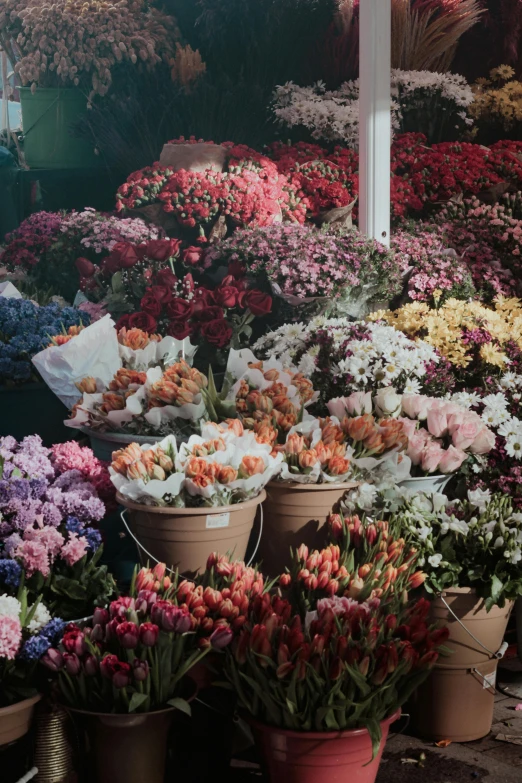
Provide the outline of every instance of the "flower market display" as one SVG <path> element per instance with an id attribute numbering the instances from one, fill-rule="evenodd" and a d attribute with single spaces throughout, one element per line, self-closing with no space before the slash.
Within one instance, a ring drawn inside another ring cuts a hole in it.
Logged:
<path id="1" fill-rule="evenodd" d="M 437 764 L 446 745 L 475 741 L 491 733 L 496 689 L 506 691 L 504 657 L 515 658 L 513 639 L 522 618 L 522 6 L 515 0 L 391 0 L 390 223 L 368 237 L 361 231 L 367 211 L 366 145 L 360 142 L 359 101 L 365 75 L 359 69 L 360 1 L 118 0 L 107 2 L 8 0 L 0 8 L 0 50 L 6 129 L 0 128 L 0 148 L 16 162 L 0 169 L 0 183 L 16 202 L 13 221 L 0 232 L 0 754 L 7 783 L 22 783 L 38 767 L 38 779 L 69 780 L 86 770 L 100 783 L 226 779 L 233 765 L 259 762 L 260 778 L 271 783 L 375 782 L 384 752 L 386 777 L 422 776 L 423 757 L 404 759 L 384 746 L 402 712 L 411 718 L 398 729 L 437 745 Z M 21 129 L 13 128 L 8 100 L 20 104 Z"/>

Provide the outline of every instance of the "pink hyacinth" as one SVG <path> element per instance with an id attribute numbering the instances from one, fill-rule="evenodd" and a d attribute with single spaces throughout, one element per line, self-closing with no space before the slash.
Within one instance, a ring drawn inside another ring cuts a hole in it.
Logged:
<path id="1" fill-rule="evenodd" d="M 5 658 L 12 661 L 16 656 L 20 647 L 22 636 L 22 631 L 20 619 L 7 616 L 0 616 L 0 659 Z"/>
<path id="2" fill-rule="evenodd" d="M 49 556 L 52 561 L 58 555 L 64 543 L 64 537 L 59 531 L 52 527 L 45 527 L 41 528 L 26 528 L 23 535 L 25 541 L 34 541 L 43 545 L 47 550 Z"/>
<path id="3" fill-rule="evenodd" d="M 36 572 L 40 572 L 44 578 L 48 576 L 50 570 L 49 557 L 49 553 L 47 547 L 39 541 L 25 540 L 15 549 L 14 557 L 18 558 L 21 560 L 26 571 L 26 575 L 30 577 Z"/>
<path id="4" fill-rule="evenodd" d="M 69 533 L 69 541 L 62 547 L 61 556 L 69 566 L 73 566 L 77 562 L 84 556 L 88 549 L 88 540 L 84 537 L 80 537 L 75 533 Z"/>

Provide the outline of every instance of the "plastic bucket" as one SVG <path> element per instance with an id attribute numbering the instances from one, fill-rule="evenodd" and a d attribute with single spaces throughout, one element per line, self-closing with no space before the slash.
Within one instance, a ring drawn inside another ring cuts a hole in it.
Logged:
<path id="1" fill-rule="evenodd" d="M 0 746 L 16 741 L 25 735 L 29 730 L 32 721 L 36 703 L 41 699 L 40 694 L 0 709 Z"/>
<path id="2" fill-rule="evenodd" d="M 89 437 L 92 450 L 96 457 L 103 461 L 112 462 L 112 456 L 113 452 L 124 448 L 132 443 L 137 443 L 141 446 L 146 444 L 152 445 L 162 440 L 165 436 L 150 436 L 130 435 L 119 433 L 104 433 L 82 428 L 81 432 Z"/>
<path id="3" fill-rule="evenodd" d="M 303 484 L 272 481 L 267 486 L 267 498 L 264 504 L 264 529 L 257 560 L 261 561 L 263 572 L 273 576 L 282 574 L 291 561 L 290 548 L 295 550 L 302 544 L 306 544 L 311 549 L 323 543 L 319 539 L 318 533 L 324 525 L 333 508 L 348 490 L 357 486 L 357 482 L 349 482 L 334 484 Z"/>
<path id="4" fill-rule="evenodd" d="M 256 743 L 259 749 L 271 783 L 357 783 L 374 783 L 388 734 L 390 725 L 400 718 L 400 711 L 380 723 L 382 735 L 379 752 L 372 761 L 372 743 L 368 731 L 364 728 L 338 732 L 301 732 L 291 731 L 249 720 Z"/>
<path id="5" fill-rule="evenodd" d="M 24 140 L 23 145 L 25 160 L 29 168 L 63 169 L 78 168 L 91 168 L 102 164 L 100 157 L 95 154 L 94 147 L 90 142 L 71 135 L 71 126 L 78 122 L 87 109 L 87 97 L 77 88 L 38 88 L 33 94 L 28 86 L 20 89 Z"/>
<path id="6" fill-rule="evenodd" d="M 236 559 L 244 559 L 258 506 L 262 503 L 266 496 L 264 489 L 260 495 L 248 501 L 228 506 L 194 508 L 154 507 L 134 503 L 117 494 L 117 501 L 129 510 L 130 522 L 130 529 L 143 548 L 159 561 L 176 568 L 182 573 L 194 574 L 205 569 L 208 556 L 213 552 L 224 554 L 230 553 Z M 148 560 L 147 554 L 140 549 L 140 556 L 144 563 Z"/>
<path id="7" fill-rule="evenodd" d="M 436 741 L 446 739 L 457 742 L 465 742 L 479 739 L 487 735 L 491 729 L 494 705 L 496 674 L 498 662 L 496 655 L 501 647 L 512 607 L 511 603 L 502 608 L 494 607 L 487 613 L 484 602 L 471 588 L 452 588 L 444 591 L 443 596 L 446 603 L 460 620 L 462 625 L 454 618 L 440 597 L 432 601 L 431 622 L 441 622 L 449 628 L 450 636 L 445 646 L 452 653 L 447 657 L 441 657 L 428 678 L 419 688 L 413 698 L 411 707 L 412 724 L 421 736 Z"/>

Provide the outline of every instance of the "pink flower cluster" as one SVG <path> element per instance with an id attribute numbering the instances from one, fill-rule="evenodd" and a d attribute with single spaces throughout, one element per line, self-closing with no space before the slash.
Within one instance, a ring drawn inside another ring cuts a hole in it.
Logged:
<path id="1" fill-rule="evenodd" d="M 5 615 L 0 615 L 0 659 L 4 658 L 8 660 L 14 660 L 20 648 L 22 640 L 22 631 L 20 619 Z"/>
<path id="2" fill-rule="evenodd" d="M 452 473 L 459 469 L 469 454 L 485 455 L 495 447 L 495 435 L 483 422 L 479 415 L 454 403 L 421 395 L 404 394 L 402 398 L 402 412 L 404 416 L 398 420 L 403 423 L 409 440 L 407 453 L 413 464 L 422 474 L 439 472 L 446 474 Z"/>
<path id="3" fill-rule="evenodd" d="M 73 566 L 85 555 L 89 548 L 88 538 L 69 531 L 67 540 L 59 531 L 50 527 L 27 527 L 23 533 L 23 537 L 12 556 L 20 560 L 26 572 L 28 578 L 38 571 L 45 579 L 49 576 L 53 563 L 58 557 L 64 560 L 69 566 Z"/>
<path id="4" fill-rule="evenodd" d="M 108 512 L 114 511 L 117 506 L 115 499 L 115 490 L 110 478 L 108 470 L 109 463 L 102 462 L 96 457 L 90 448 L 81 446 L 75 441 L 70 441 L 52 446 L 50 458 L 55 470 L 59 473 L 64 473 L 70 470 L 79 471 L 94 487 L 98 495 L 105 505 Z"/>

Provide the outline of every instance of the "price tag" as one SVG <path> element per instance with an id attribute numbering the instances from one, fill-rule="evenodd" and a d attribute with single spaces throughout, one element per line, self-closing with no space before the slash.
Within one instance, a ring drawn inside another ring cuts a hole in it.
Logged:
<path id="1" fill-rule="evenodd" d="M 495 689 L 496 681 L 496 671 L 495 671 L 487 675 L 484 675 L 483 680 L 483 689 L 487 689 L 490 688 Z"/>
<path id="2" fill-rule="evenodd" d="M 224 528 L 229 526 L 230 516 L 230 512 L 219 514 L 207 515 L 206 520 L 206 529 Z"/>

